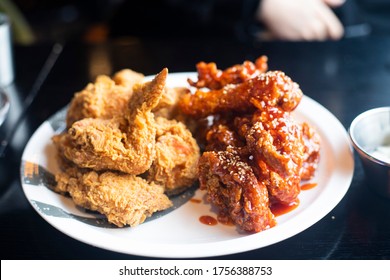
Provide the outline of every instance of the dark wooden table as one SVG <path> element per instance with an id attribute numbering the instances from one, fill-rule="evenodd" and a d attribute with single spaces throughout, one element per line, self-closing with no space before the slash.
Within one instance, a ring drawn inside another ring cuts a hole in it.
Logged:
<path id="1" fill-rule="evenodd" d="M 75 240 L 52 227 L 33 210 L 23 193 L 19 178 L 20 159 L 25 145 L 33 132 L 41 123 L 68 103 L 75 92 L 81 89 L 98 74 L 110 74 L 124 68 L 130 68 L 148 75 L 154 74 L 167 66 L 171 72 L 194 71 L 196 63 L 202 60 L 216 62 L 221 69 L 246 60 L 253 60 L 263 53 L 269 57 L 269 68 L 282 70 L 299 83 L 304 93 L 320 103 L 336 116 L 347 129 L 355 116 L 371 107 L 390 106 L 390 38 L 360 38 L 326 43 L 293 43 L 277 42 L 246 44 L 227 41 L 204 42 L 200 40 L 144 41 L 139 40 L 116 42 L 103 45 L 87 45 L 71 44 L 63 46 L 63 50 L 48 75 L 40 75 L 41 83 L 36 83 L 39 72 L 52 50 L 52 46 L 15 47 L 15 59 L 16 79 L 14 84 L 6 89 L 16 104 L 11 108 L 12 114 L 0 131 L 2 138 L 14 128 L 18 114 L 23 113 L 23 106 L 32 102 L 25 112 L 25 118 L 19 124 L 1 162 L 0 169 L 0 230 L 1 259 L 142 259 L 141 257 L 117 253 L 94 247 Z M 355 156 L 355 167 L 353 180 L 347 193 L 340 203 L 325 217 L 305 231 L 277 244 L 244 253 L 218 257 L 223 259 L 390 259 L 390 201 L 376 195 L 369 190 L 370 178 L 366 178 L 361 165 Z"/>

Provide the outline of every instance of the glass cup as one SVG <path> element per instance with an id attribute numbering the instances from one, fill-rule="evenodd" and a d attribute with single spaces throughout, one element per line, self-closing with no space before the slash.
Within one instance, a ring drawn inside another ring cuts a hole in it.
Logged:
<path id="1" fill-rule="evenodd" d="M 5 119 L 7 115 L 9 108 L 10 104 L 8 98 L 8 97 L 2 89 L 0 87 L 0 126 L 1 126 Z"/>
<path id="2" fill-rule="evenodd" d="M 0 125 L 2 124 L 6 117 L 10 106 L 8 96 L 3 89 L 13 82 L 14 78 L 14 74 L 12 54 L 12 44 L 10 24 L 9 18 L 4 14 L 0 12 Z"/>
<path id="3" fill-rule="evenodd" d="M 4 87 L 8 85 L 13 81 L 14 77 L 13 65 L 12 52 L 12 46 L 11 31 L 9 18 L 4 14 L 0 12 L 0 87 Z"/>

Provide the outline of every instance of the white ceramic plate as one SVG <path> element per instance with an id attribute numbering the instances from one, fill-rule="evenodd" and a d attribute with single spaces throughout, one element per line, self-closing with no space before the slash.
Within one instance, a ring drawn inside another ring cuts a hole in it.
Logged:
<path id="1" fill-rule="evenodd" d="M 65 108 L 44 122 L 32 136 L 23 153 L 21 167 L 21 179 L 24 192 L 27 198 L 36 211 L 49 223 L 62 232 L 75 239 L 94 246 L 118 252 L 142 256 L 176 258 L 209 257 L 237 253 L 259 248 L 282 241 L 303 231 L 321 219 L 337 205 L 346 193 L 352 180 L 354 165 L 352 149 L 345 129 L 331 113 L 318 103 L 305 96 L 294 113 L 297 119 L 306 121 L 316 128 L 322 138 L 321 159 L 318 171 L 312 182 L 319 184 L 315 188 L 301 192 L 299 197 L 300 205 L 294 210 L 277 218 L 277 225 L 269 230 L 254 234 L 247 234 L 237 231 L 236 227 L 220 224 L 213 226 L 205 225 L 199 221 L 200 216 L 205 215 L 216 217 L 216 213 L 204 199 L 205 193 L 194 188 L 174 199 L 175 208 L 155 215 L 144 223 L 134 228 L 117 228 L 109 225 L 103 216 L 76 207 L 70 198 L 57 194 L 50 190 L 49 186 L 54 183 L 53 175 L 58 169 L 55 157 L 55 149 L 50 138 L 65 128 Z M 168 86 L 186 86 L 188 77 L 196 78 L 196 73 L 178 73 L 168 75 Z M 196 203 L 191 198 L 199 199 L 202 203 Z"/>

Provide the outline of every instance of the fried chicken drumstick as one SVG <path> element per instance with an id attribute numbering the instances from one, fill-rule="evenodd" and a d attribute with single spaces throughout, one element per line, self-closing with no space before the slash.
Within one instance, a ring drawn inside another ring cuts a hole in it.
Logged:
<path id="1" fill-rule="evenodd" d="M 196 118 L 205 117 L 209 115 L 218 114 L 229 112 L 244 113 L 252 113 L 257 109 L 261 110 L 267 107 L 278 107 L 289 112 L 294 110 L 299 103 L 303 94 L 298 85 L 282 72 L 278 71 L 270 71 L 238 84 L 228 84 L 220 89 L 215 90 L 205 91 L 198 89 L 194 94 L 190 93 L 183 96 L 179 104 L 182 111 L 186 114 Z"/>

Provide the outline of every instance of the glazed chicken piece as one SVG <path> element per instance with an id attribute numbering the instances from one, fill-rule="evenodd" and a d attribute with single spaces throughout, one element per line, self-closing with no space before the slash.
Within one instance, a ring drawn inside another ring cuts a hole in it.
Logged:
<path id="1" fill-rule="evenodd" d="M 264 111 L 255 113 L 252 119 L 253 125 L 245 136 L 248 144 L 253 154 L 264 160 L 271 168 L 279 173 L 284 177 L 290 176 L 292 174 L 299 174 L 303 163 L 304 145 L 302 134 L 302 130 L 299 124 L 293 119 L 289 113 L 280 110 L 276 108 L 270 108 Z"/>
<path id="2" fill-rule="evenodd" d="M 301 128 L 294 120 L 288 112 L 284 112 L 277 108 L 269 108 L 262 112 L 259 111 L 254 114 L 252 121 L 252 126 L 248 131 L 246 135 L 247 144 L 257 163 L 258 177 L 267 186 L 272 202 L 279 202 L 285 204 L 289 204 L 295 202 L 300 192 L 301 171 L 303 165 L 305 148 Z"/>
<path id="3" fill-rule="evenodd" d="M 303 94 L 298 85 L 281 71 L 268 71 L 242 83 L 238 84 L 229 84 L 220 89 L 207 91 L 198 90 L 193 94 L 187 94 L 182 97 L 179 104 L 181 110 L 188 115 L 197 118 L 205 117 L 209 115 L 224 113 L 228 112 L 243 113 L 247 114 L 252 113 L 257 109 L 262 110 L 268 107 L 277 107 L 288 112 L 293 111 L 297 106 L 302 98 Z"/>
<path id="4" fill-rule="evenodd" d="M 308 123 L 304 122 L 301 126 L 302 128 L 302 132 L 304 143 L 304 155 L 303 164 L 301 172 L 301 180 L 310 180 L 314 175 L 317 169 L 320 158 L 320 146 L 321 140 L 318 134 Z"/>
<path id="5" fill-rule="evenodd" d="M 311 132 L 311 136 L 304 137 L 301 125 L 295 122 L 288 112 L 284 112 L 276 108 L 269 108 L 262 112 L 258 111 L 251 115 L 235 117 L 233 121 L 228 122 L 211 126 L 206 134 L 206 151 L 224 151 L 228 146 L 237 153 L 249 163 L 258 179 L 265 184 L 269 192 L 270 198 L 272 203 L 276 202 L 284 204 L 288 204 L 295 202 L 300 192 L 300 181 L 308 178 L 302 178 L 303 174 L 309 174 L 313 175 L 316 169 L 319 156 L 319 146 L 315 132 L 307 127 L 307 133 Z"/>
<path id="6" fill-rule="evenodd" d="M 54 190 L 60 193 L 68 193 L 72 198 L 75 204 L 87 209 L 98 212 L 105 215 L 109 222 L 121 227 L 128 225 L 132 227 L 136 226 L 142 223 L 155 212 L 164 210 L 172 206 L 172 203 L 164 193 L 164 187 L 153 183 L 149 183 L 145 180 L 137 176 L 116 172 L 109 171 L 101 173 L 75 167 L 71 167 L 56 175 L 57 186 Z"/>
<path id="7" fill-rule="evenodd" d="M 228 146 L 235 147 L 241 147 L 245 146 L 245 139 L 240 137 L 233 128 L 229 127 L 229 124 L 216 123 L 210 127 L 207 131 L 205 136 L 207 144 L 205 148 L 206 151 L 225 151 Z"/>
<path id="8" fill-rule="evenodd" d="M 229 84 L 236 84 L 241 83 L 250 79 L 262 73 L 265 73 L 268 69 L 268 63 L 267 65 L 268 58 L 265 56 L 261 56 L 253 63 L 250 61 L 244 61 L 242 65 L 235 65 L 226 69 L 223 71 L 218 69 L 216 64 L 211 62 L 212 63 L 199 62 L 196 66 L 198 74 L 198 81 L 195 82 L 189 79 L 188 81 L 190 85 L 199 88 L 208 88 L 213 90 L 220 89 L 225 86 Z"/>
<path id="9" fill-rule="evenodd" d="M 73 162 L 80 167 L 93 169 L 97 171 L 102 170 L 116 170 L 135 175 L 143 173 L 149 169 L 155 157 L 155 145 L 156 129 L 154 116 L 151 111 L 157 106 L 164 91 L 168 70 L 164 69 L 150 82 L 139 84 L 134 87 L 134 91 L 129 101 L 129 105 L 123 113 L 124 117 L 115 117 L 111 119 L 96 119 L 88 118 L 75 122 L 67 132 L 52 139 L 64 157 Z"/>
<path id="10" fill-rule="evenodd" d="M 301 180 L 310 180 L 314 175 L 317 169 L 320 158 L 320 148 L 321 140 L 319 135 L 314 128 L 312 128 L 308 123 L 304 122 L 301 124 L 295 123 L 300 127 L 303 143 L 303 160 L 302 167 L 300 172 L 300 176 Z M 234 124 L 237 134 L 243 137 L 249 134 L 252 126 L 252 116 L 242 116 L 234 118 Z M 292 118 L 288 114 L 284 114 L 289 118 Z M 262 113 L 258 112 L 253 115 L 258 115 Z M 264 116 L 267 113 L 263 113 Z"/>
<path id="11" fill-rule="evenodd" d="M 113 79 L 105 75 L 101 75 L 96 78 L 95 83 L 90 83 L 81 91 L 75 94 L 70 104 L 67 112 L 66 121 L 67 128 L 71 127 L 72 124 L 77 121 L 86 118 L 97 118 L 110 119 L 123 113 L 128 105 L 129 100 L 133 92 L 133 86 L 138 83 L 142 82 L 144 76 L 127 68 L 114 75 Z"/>
<path id="12" fill-rule="evenodd" d="M 312 178 L 318 165 L 320 142 L 318 134 L 306 123 L 300 124 L 295 121 L 291 113 L 301 101 L 303 94 L 298 85 L 281 71 L 267 71 L 267 57 L 260 57 L 255 65 L 247 62 L 231 67 L 224 71 L 218 70 L 215 64 L 198 63 L 198 82 L 189 80 L 189 84 L 197 89 L 195 91 L 184 95 L 178 104 L 183 113 L 201 122 L 201 130 L 198 136 L 206 149 L 199 161 L 198 168 L 200 187 L 207 191 L 208 200 L 218 207 L 220 212 L 218 218 L 225 221 L 230 219 L 243 230 L 254 232 L 262 231 L 277 224 L 270 208 L 275 204 L 289 205 L 296 202 L 301 189 L 300 182 Z"/>
<path id="13" fill-rule="evenodd" d="M 148 173 L 147 180 L 164 186 L 166 192 L 170 195 L 175 194 L 192 185 L 197 178 L 197 165 L 200 154 L 199 147 L 196 142 L 191 133 L 185 126 L 184 124 L 175 120 L 168 120 L 159 116 L 156 120 L 156 157 L 147 173 Z"/>
<path id="14" fill-rule="evenodd" d="M 272 213 L 269 207 L 269 200 L 267 188 L 262 182 L 258 180 L 249 164 L 242 160 L 236 150 L 228 147 L 226 151 L 212 151 L 203 153 L 199 161 L 199 174 L 200 188 L 207 191 L 207 197 L 210 202 L 217 206 L 219 210 L 218 219 L 225 222 L 231 220 L 243 230 L 250 232 L 259 232 L 274 226 L 276 222 Z"/>

